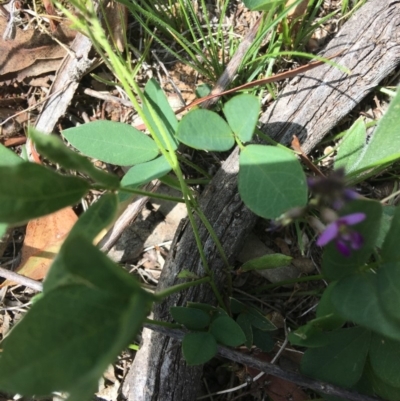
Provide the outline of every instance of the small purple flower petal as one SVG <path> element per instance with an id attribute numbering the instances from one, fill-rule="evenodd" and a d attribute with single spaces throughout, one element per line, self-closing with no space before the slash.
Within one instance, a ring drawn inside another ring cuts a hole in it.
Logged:
<path id="1" fill-rule="evenodd" d="M 335 221 L 327 226 L 325 230 L 321 233 L 316 243 L 319 246 L 324 246 L 336 238 L 339 233 L 339 224 Z"/>
<path id="2" fill-rule="evenodd" d="M 337 221 L 338 224 L 347 226 L 351 226 L 357 224 L 361 222 L 366 219 L 366 214 L 364 213 L 358 212 L 360 213 L 355 213 L 340 217 Z"/>
<path id="3" fill-rule="evenodd" d="M 364 240 L 363 236 L 359 233 L 355 231 L 354 230 L 351 234 L 350 238 L 350 242 L 349 240 L 352 249 L 357 250 L 361 248 L 364 242 Z"/>
<path id="4" fill-rule="evenodd" d="M 360 195 L 355 191 L 351 189 L 347 188 L 345 188 L 343 192 L 343 196 L 347 201 L 352 200 L 359 199 L 360 197 Z"/>
<path id="5" fill-rule="evenodd" d="M 336 247 L 341 254 L 346 257 L 349 257 L 351 253 L 349 248 L 345 242 L 339 239 L 335 242 Z"/>

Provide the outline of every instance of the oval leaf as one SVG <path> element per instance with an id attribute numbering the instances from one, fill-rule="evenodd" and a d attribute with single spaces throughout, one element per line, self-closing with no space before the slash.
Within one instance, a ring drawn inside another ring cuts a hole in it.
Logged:
<path id="1" fill-rule="evenodd" d="M 178 126 L 177 135 L 178 139 L 185 144 L 196 149 L 199 149 L 213 151 L 226 151 L 232 148 L 235 142 L 233 134 L 228 124 L 216 113 L 208 110 L 200 109 L 194 109 L 184 116 Z"/>
<path id="2" fill-rule="evenodd" d="M 307 193 L 306 178 L 300 164 L 294 155 L 290 151 L 276 147 L 257 145 L 249 145 L 241 152 L 239 162 L 239 176 L 238 180 L 239 192 L 243 200 L 247 207 L 259 216 L 270 219 L 276 218 L 294 207 L 303 207 L 307 202 Z"/>
<path id="3" fill-rule="evenodd" d="M 246 336 L 241 328 L 233 319 L 228 316 L 220 316 L 213 321 L 210 327 L 210 332 L 216 339 L 221 344 L 234 347 L 243 344 L 246 340 Z"/>
<path id="4" fill-rule="evenodd" d="M 68 148 L 62 141 L 62 140 L 54 135 L 48 135 L 42 134 L 30 127 L 29 131 L 29 135 L 35 144 L 37 151 L 45 157 L 67 169 L 79 171 L 85 173 L 95 181 L 100 184 L 112 189 L 118 188 L 119 184 L 118 177 L 103 170 L 97 169 L 87 158 Z"/>
<path id="5" fill-rule="evenodd" d="M 339 280 L 332 290 L 331 301 L 334 307 L 340 315 L 348 320 L 368 328 L 375 332 L 391 338 L 400 342 L 400 322 L 386 315 L 385 311 L 382 307 L 380 301 L 380 293 L 378 290 L 378 274 L 373 272 L 357 273 Z"/>
<path id="6" fill-rule="evenodd" d="M 400 342 L 392 340 L 377 334 L 373 334 L 369 354 L 371 366 L 375 374 L 384 382 L 391 386 L 400 388 L 400 378 L 398 370 L 398 363 L 400 356 Z"/>
<path id="7" fill-rule="evenodd" d="M 74 147 L 87 156 L 109 163 L 122 166 L 132 165 L 142 163 L 154 159 L 159 152 L 157 147 L 154 141 L 143 133 L 129 125 L 110 121 L 103 120 L 89 123 L 63 131 L 63 135 Z"/>
<path id="8" fill-rule="evenodd" d="M 144 90 L 144 95 L 147 101 L 143 105 L 143 111 L 148 121 L 157 137 L 164 147 L 164 148 L 168 148 L 164 138 L 165 136 L 172 147 L 175 151 L 179 145 L 175 137 L 178 124 L 178 120 L 158 82 L 152 78 L 147 83 Z M 164 137 L 159 128 L 160 126 L 163 131 Z"/>
<path id="9" fill-rule="evenodd" d="M 49 214 L 70 205 L 77 203 L 86 193 L 90 187 L 86 181 L 78 177 L 66 176 L 61 175 L 43 166 L 37 164 L 24 162 L 11 167 L 0 167 L 0 221 L 12 224 L 22 223 L 34 218 Z"/>
<path id="10" fill-rule="evenodd" d="M 245 263 L 240 269 L 242 272 L 254 270 L 260 270 L 271 269 L 286 266 L 291 263 L 292 257 L 282 254 L 274 254 L 264 255 L 258 258 L 253 259 Z"/>
<path id="11" fill-rule="evenodd" d="M 308 349 L 303 356 L 301 363 L 301 369 L 302 373 L 315 378 L 348 388 L 356 384 L 361 377 L 368 353 L 370 342 L 371 332 L 360 327 L 353 327 L 355 328 L 337 330 L 333 332 L 326 333 L 329 339 L 329 343 L 325 346 L 321 347 Z"/>
<path id="12" fill-rule="evenodd" d="M 275 345 L 275 342 L 270 333 L 254 328 L 253 331 L 253 342 L 256 347 L 260 348 L 263 352 L 268 352 L 272 351 Z"/>
<path id="13" fill-rule="evenodd" d="M 171 307 L 170 312 L 175 321 L 183 325 L 187 328 L 191 330 L 198 330 L 206 328 L 210 323 L 210 318 L 209 314 L 202 310 L 198 309 L 183 307 Z"/>
<path id="14" fill-rule="evenodd" d="M 215 338 L 209 333 L 197 332 L 199 333 L 192 333 L 186 334 L 182 342 L 182 349 L 184 357 L 188 365 L 198 365 L 203 364 L 208 361 L 216 355 L 217 351 L 217 344 Z"/>
<path id="15" fill-rule="evenodd" d="M 247 94 L 242 94 L 232 98 L 224 105 L 223 112 L 232 130 L 243 143 L 251 141 L 258 119 L 261 108 L 259 99 L 253 95 Z"/>
<path id="16" fill-rule="evenodd" d="M 121 187 L 136 188 L 149 182 L 154 179 L 159 178 L 165 175 L 172 170 L 170 165 L 164 156 L 161 156 L 155 159 L 144 163 L 138 164 L 130 168 L 121 181 Z M 130 197 L 131 194 L 122 192 L 119 196 L 120 202 Z"/>
<path id="17" fill-rule="evenodd" d="M 22 163 L 25 161 L 20 157 L 18 156 L 12 151 L 0 143 L 0 166 L 11 166 L 17 164 Z"/>

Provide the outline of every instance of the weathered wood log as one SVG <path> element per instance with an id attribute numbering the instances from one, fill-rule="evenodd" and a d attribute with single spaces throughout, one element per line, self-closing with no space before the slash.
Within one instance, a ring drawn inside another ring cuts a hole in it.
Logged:
<path id="1" fill-rule="evenodd" d="M 326 57 L 343 50 L 343 55 L 336 57 L 334 61 L 350 70 L 350 75 L 326 64 L 293 79 L 284 89 L 279 98 L 264 114 L 260 120 L 264 124 L 261 130 L 271 136 L 274 140 L 287 145 L 295 134 L 301 141 L 303 150 L 307 153 L 311 151 L 331 129 L 370 93 L 385 77 L 393 71 L 400 61 L 400 1 L 390 1 L 370 0 L 347 21 L 335 37 L 329 43 L 322 55 Z"/>
<path id="2" fill-rule="evenodd" d="M 336 37 L 328 45 L 323 55 L 328 56 L 342 49 L 348 49 L 338 61 L 353 71 L 349 76 L 330 66 L 319 67 L 289 84 L 282 94 L 261 119 L 264 124 L 263 130 L 282 143 L 289 143 L 294 133 L 302 140 L 305 151 L 310 151 L 335 124 L 359 103 L 386 76 L 400 63 L 400 1 L 370 0 L 343 26 Z M 123 392 L 129 401 L 170 401 L 195 400 L 200 384 L 202 367 L 188 367 L 183 359 L 180 346 L 174 340 L 146 329 L 143 333 L 143 343 L 124 382 Z M 231 262 L 240 249 L 244 239 L 256 222 L 256 218 L 242 203 L 237 193 L 236 177 L 238 169 L 238 152 L 236 148 L 201 196 L 201 207 L 217 234 Z M 191 228 L 187 225 L 182 231 L 177 233 L 174 243 L 160 279 L 159 291 L 180 282 L 177 276 L 182 269 L 188 269 L 199 276 L 203 276 L 204 271 L 200 261 Z M 154 308 L 154 319 L 170 321 L 169 310 L 170 306 L 183 305 L 188 301 L 215 303 L 214 296 L 208 286 L 199 286 L 170 297 Z M 200 234 L 209 265 L 214 272 L 217 285 L 222 289 L 225 278 L 224 266 L 207 231 L 202 226 Z"/>
<path id="3" fill-rule="evenodd" d="M 191 400 L 198 391 L 202 371 L 202 367 L 188 367 L 183 360 L 179 343 L 159 333 L 144 328 L 143 335 L 143 343 L 135 358 L 134 363 L 125 382 L 124 393 L 129 400 Z M 244 206 L 237 192 L 236 176 L 238 172 L 238 150 L 235 150 L 214 178 L 202 195 L 200 203 L 201 208 L 213 226 L 223 246 L 229 261 L 233 261 L 245 238 L 256 222 L 256 216 Z M 188 224 L 183 230 L 178 230 L 168 258 L 159 281 L 158 291 L 181 282 L 176 276 L 186 268 L 201 278 L 205 273 L 199 255 L 191 228 Z M 170 321 L 169 308 L 173 306 L 185 306 L 188 301 L 192 301 L 215 304 L 215 298 L 209 285 L 201 285 L 171 296 L 162 303 L 154 307 L 154 319 Z M 214 273 L 214 279 L 221 291 L 226 278 L 227 270 L 217 251 L 214 243 L 204 226 L 199 224 L 201 238 L 209 265 Z"/>

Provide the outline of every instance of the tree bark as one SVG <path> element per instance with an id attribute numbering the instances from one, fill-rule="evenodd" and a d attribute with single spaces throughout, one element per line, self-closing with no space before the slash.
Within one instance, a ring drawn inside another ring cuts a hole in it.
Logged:
<path id="1" fill-rule="evenodd" d="M 133 364 L 124 384 L 123 393 L 130 401 L 149 400 L 193 400 L 199 388 L 202 372 L 202 366 L 188 367 L 183 359 L 179 342 L 147 329 L 143 329 L 142 345 L 135 358 Z M 254 226 L 257 217 L 244 206 L 237 192 L 238 150 L 237 148 L 226 161 L 201 196 L 200 207 L 212 225 L 222 244 L 229 262 L 233 262 L 247 235 Z M 169 256 L 162 272 L 157 290 L 160 291 L 184 281 L 176 277 L 185 268 L 200 277 L 205 275 L 191 227 L 188 225 L 178 230 L 171 248 Z M 194 301 L 215 305 L 215 297 L 208 284 L 194 287 L 169 297 L 162 303 L 154 307 L 154 320 L 171 321 L 169 310 L 171 306 L 186 306 L 187 301 Z M 209 265 L 213 272 L 218 289 L 222 292 L 226 279 L 226 274 L 230 274 L 224 265 L 213 242 L 204 226 L 197 219 L 203 248 Z"/>
<path id="2" fill-rule="evenodd" d="M 328 45 L 322 56 L 328 56 L 342 49 L 348 49 L 337 61 L 352 70 L 350 77 L 337 69 L 329 66 L 322 66 L 305 74 L 299 79 L 294 79 L 284 90 L 279 98 L 262 117 L 263 130 L 280 142 L 288 144 L 294 134 L 303 141 L 304 151 L 309 152 L 337 122 L 347 114 L 400 63 L 400 1 L 370 0 L 344 25 L 336 37 Z M 190 367 L 185 364 L 178 341 L 144 328 L 142 345 L 124 382 L 123 393 L 129 401 L 183 401 L 196 399 L 202 373 L 202 367 Z M 254 226 L 256 218 L 242 203 L 237 192 L 238 152 L 236 148 L 201 196 L 200 206 L 216 232 L 231 263 L 242 246 L 244 239 Z M 158 291 L 181 282 L 177 276 L 182 270 L 186 269 L 201 277 L 205 274 L 199 258 L 191 227 L 188 225 L 177 233 L 168 259 L 161 275 Z M 154 308 L 154 319 L 170 321 L 169 310 L 171 306 L 184 306 L 189 301 L 215 304 L 215 298 L 208 285 L 201 285 L 171 296 Z M 200 235 L 208 262 L 214 274 L 218 288 L 223 290 L 226 271 L 212 240 L 202 225 Z"/>
<path id="3" fill-rule="evenodd" d="M 307 154 L 322 140 L 325 135 L 383 80 L 389 74 L 393 71 L 400 61 L 400 1 L 393 1 L 370 0 L 346 22 L 336 36 L 329 43 L 322 56 L 327 57 L 343 50 L 343 55 L 336 57 L 334 61 L 350 70 L 350 75 L 326 64 L 295 78 L 286 86 L 276 102 L 263 114 L 260 120 L 263 124 L 262 131 L 270 136 L 276 141 L 286 145 L 291 142 L 293 135 L 297 136 L 302 144 L 303 149 Z"/>

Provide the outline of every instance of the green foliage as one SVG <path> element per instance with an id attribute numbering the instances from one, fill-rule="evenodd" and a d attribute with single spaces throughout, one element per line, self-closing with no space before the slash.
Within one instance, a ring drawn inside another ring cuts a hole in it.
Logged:
<path id="1" fill-rule="evenodd" d="M 119 181 L 117 177 L 104 171 L 98 169 L 86 158 L 78 154 L 67 147 L 63 143 L 59 138 L 54 135 L 45 135 L 38 132 L 34 129 L 30 127 L 29 131 L 29 135 L 36 147 L 37 151 L 48 159 L 67 169 L 78 171 L 86 174 L 99 184 L 111 189 L 116 189 L 119 185 Z"/>
<path id="2" fill-rule="evenodd" d="M 23 162 L 23 159 L 19 157 L 13 152 L 0 143 L 0 166 L 10 166 L 18 164 Z"/>
<path id="3" fill-rule="evenodd" d="M 167 174 L 172 170 L 170 165 L 164 156 L 160 156 L 160 157 L 144 163 L 138 164 L 130 168 L 124 176 L 121 181 L 121 186 L 129 188 L 137 188 L 153 180 L 154 179 L 162 177 Z M 125 199 L 130 196 L 129 194 L 121 193 L 120 198 L 121 201 Z"/>
<path id="4" fill-rule="evenodd" d="M 305 206 L 307 202 L 307 189 L 305 175 L 298 161 L 290 151 L 277 147 L 257 145 L 249 145 L 244 148 L 240 155 L 239 164 L 240 168 L 238 180 L 239 192 L 247 207 L 259 216 L 266 218 L 276 218 L 287 211 L 292 208 Z"/>
<path id="5" fill-rule="evenodd" d="M 267 11 L 283 3 L 285 3 L 285 0 L 244 0 L 244 5 L 252 11 Z"/>
<path id="6" fill-rule="evenodd" d="M 191 330 L 198 330 L 203 329 L 209 326 L 211 321 L 210 315 L 206 312 L 200 309 L 180 307 L 174 307 L 170 309 L 171 315 L 175 321 L 183 325 L 187 328 Z"/>
<path id="7" fill-rule="evenodd" d="M 231 318 L 227 316 L 220 316 L 212 322 L 210 328 L 210 332 L 216 339 L 221 344 L 234 347 L 244 343 L 246 339 L 245 335 L 239 325 Z"/>
<path id="8" fill-rule="evenodd" d="M 365 178 L 376 174 L 381 171 L 389 165 L 400 158 L 399 144 L 399 137 L 397 134 L 397 128 L 400 123 L 400 116 L 399 112 L 400 104 L 400 90 L 398 90 L 396 95 L 390 104 L 388 110 L 379 122 L 375 131 L 367 143 L 365 135 L 365 126 L 361 119 L 357 121 L 345 136 L 341 144 L 336 165 L 345 167 L 347 173 L 352 181 L 357 181 L 360 177 Z"/>
<path id="9" fill-rule="evenodd" d="M 305 174 L 293 153 L 281 147 L 243 144 L 252 140 L 260 109 L 259 99 L 245 93 L 230 99 L 222 108 L 225 119 L 215 112 L 201 109 L 191 110 L 179 123 L 159 85 L 153 80 L 148 81 L 143 94 L 139 91 L 125 64 L 119 64 L 104 37 L 91 34 L 97 49 L 118 72 L 120 82 L 149 130 L 151 137 L 125 124 L 100 121 L 65 130 L 64 137 L 84 155 L 117 165 L 134 165 L 120 183 L 113 175 L 94 167 L 86 157 L 78 155 L 53 136 L 46 136 L 31 130 L 30 134 L 39 152 L 71 174 L 70 170 L 83 174 L 87 179 L 57 173 L 48 168 L 24 162 L 0 144 L 0 236 L 5 232 L 7 224 L 18 224 L 77 203 L 92 187 L 106 192 L 79 219 L 61 248 L 44 283 L 43 294 L 5 340 L 0 361 L 0 390 L 30 396 L 44 396 L 54 391 L 66 391 L 70 400 L 82 401 L 90 398 L 103 371 L 139 331 L 155 297 L 143 290 L 131 276 L 110 260 L 93 245 L 96 235 L 113 221 L 122 196 L 116 193 L 120 187 L 135 189 L 155 178 L 161 178 L 172 170 L 175 175 L 168 180 L 179 185 L 189 209 L 201 216 L 199 206 L 187 186 L 175 153 L 180 142 L 196 149 L 212 151 L 227 151 L 237 143 L 241 149 L 239 171 L 239 191 L 244 202 L 252 210 L 264 218 L 277 218 L 292 208 L 304 208 L 308 197 Z M 350 388 L 363 388 L 365 380 L 369 380 L 375 393 L 391 400 L 400 399 L 400 381 L 396 371 L 400 340 L 399 288 L 400 284 L 400 256 L 397 245 L 400 223 L 400 211 L 382 207 L 376 202 L 362 200 L 350 203 L 341 211 L 342 215 L 360 211 L 366 214 L 366 220 L 353 227 L 364 235 L 364 246 L 349 257 L 342 257 L 332 243 L 324 251 L 322 269 L 324 277 L 330 284 L 320 300 L 316 318 L 288 335 L 292 344 L 307 347 L 301 369 L 308 375 Z M 231 299 L 232 317 L 222 308 L 196 303 L 170 309 L 173 319 L 191 332 L 185 335 L 182 346 L 187 363 L 193 365 L 204 363 L 217 353 L 217 345 L 258 347 L 265 351 L 273 349 L 275 326 L 258 310 Z M 336 165 L 345 168 L 350 180 L 380 171 L 399 157 L 395 128 L 398 124 L 398 93 L 369 143 L 365 144 L 365 125 L 360 119 L 346 135 L 340 148 Z M 209 39 L 213 33 L 205 12 L 206 30 L 202 28 L 199 19 L 190 24 L 193 13 L 192 3 L 185 9 L 186 2 L 178 0 L 176 6 L 190 35 L 188 39 L 162 21 L 153 3 L 123 1 L 141 22 L 145 17 L 172 34 L 193 59 L 201 58 L 198 68 L 212 75 L 221 65 L 212 70 L 207 54 L 197 43 L 207 40 L 208 54 L 219 55 L 219 46 Z M 245 3 L 253 9 L 271 10 L 266 16 L 264 30 L 254 42 L 260 46 L 265 33 L 284 19 L 290 9 L 277 8 L 284 0 L 255 0 Z M 254 75 L 263 70 L 272 71 L 274 59 L 291 34 L 284 22 L 282 36 L 273 31 L 270 48 L 274 58 L 266 63 L 253 58 Z M 241 271 L 281 266 L 290 262 L 284 255 L 272 255 L 248 262 Z M 253 53 L 249 52 L 243 62 L 248 66 Z M 348 322 L 357 326 L 342 328 Z M 137 98 L 142 100 L 142 108 L 138 107 Z M 199 250 L 206 261 L 203 249 L 199 246 Z M 193 224 L 195 238 L 198 227 Z"/>
<path id="10" fill-rule="evenodd" d="M 61 175 L 48 168 L 32 163 L 24 162 L 9 166 L 0 166 L 0 222 L 12 224 L 21 224 L 31 219 L 49 214 L 74 203 L 78 202 L 88 191 L 90 187 L 86 181 L 78 177 L 66 176 Z"/>
<path id="11" fill-rule="evenodd" d="M 178 121 L 164 93 L 157 82 L 153 79 L 150 79 L 147 83 L 144 90 L 144 95 L 145 101 L 143 105 L 143 110 L 144 114 L 148 120 L 148 124 L 152 128 L 153 132 L 164 148 L 168 149 L 168 143 L 172 144 L 172 149 L 176 150 L 179 142 L 176 140 L 175 135 L 178 125 Z"/>
<path id="12" fill-rule="evenodd" d="M 99 120 L 68 129 L 63 131 L 63 135 L 74 147 L 87 156 L 109 163 L 122 166 L 127 166 L 142 163 L 153 159 L 157 156 L 159 152 L 157 147 L 153 140 L 138 130 L 126 124 L 104 120 L 103 122 Z"/>
<path id="13" fill-rule="evenodd" d="M 235 142 L 232 131 L 228 124 L 216 113 L 205 109 L 204 109 L 194 109 L 184 116 L 178 126 L 177 137 L 181 142 L 196 149 L 203 149 L 213 151 L 226 151 L 232 148 Z"/>
<path id="14" fill-rule="evenodd" d="M 80 400 L 87 399 L 95 389 L 102 373 L 140 328 L 154 298 L 141 288 L 132 277 L 123 271 L 92 245 L 87 238 L 78 234 L 70 234 L 61 249 L 52 267 L 52 273 L 45 281 L 43 298 L 39 299 L 3 343 L 3 350 L 0 362 L 0 387 L 6 391 L 28 395 L 44 395 L 54 391 L 67 391 L 70 395 L 69 400 Z"/>
<path id="15" fill-rule="evenodd" d="M 223 111 L 229 125 L 234 133 L 242 143 L 250 142 L 253 136 L 254 131 L 256 127 L 261 109 L 261 105 L 259 99 L 252 95 L 247 94 L 243 94 L 234 97 L 224 104 Z"/>
<path id="16" fill-rule="evenodd" d="M 359 327 L 337 330 L 324 334 L 328 341 L 325 345 L 318 347 L 308 349 L 303 356 L 301 364 L 301 370 L 304 374 L 348 388 L 356 384 L 361 377 L 368 353 L 371 335 L 369 331 Z"/>
<path id="17" fill-rule="evenodd" d="M 217 343 L 215 337 L 211 333 L 205 332 L 195 332 L 186 334 L 182 342 L 182 348 L 183 354 L 188 365 L 198 365 L 203 364 L 208 361 L 213 357 L 214 357 L 217 351 Z"/>
<path id="18" fill-rule="evenodd" d="M 292 257 L 287 256 L 282 254 L 271 254 L 267 255 L 264 255 L 258 258 L 252 259 L 245 263 L 240 267 L 240 271 L 244 272 L 254 270 L 258 270 L 271 269 L 286 266 L 291 263 Z"/>

